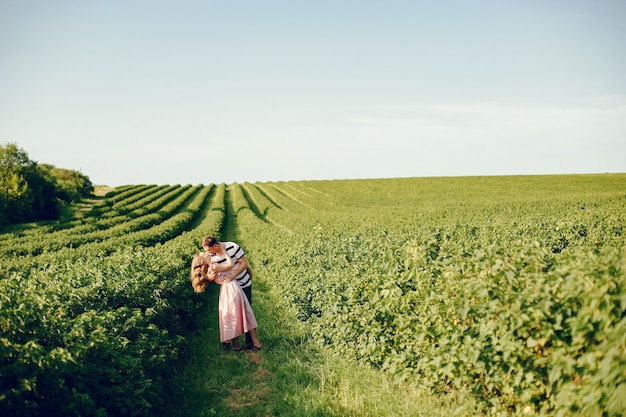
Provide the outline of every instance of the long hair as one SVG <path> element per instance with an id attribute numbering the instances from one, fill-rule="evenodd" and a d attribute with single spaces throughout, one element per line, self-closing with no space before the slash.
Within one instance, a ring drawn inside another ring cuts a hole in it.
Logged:
<path id="1" fill-rule="evenodd" d="M 205 263 L 203 255 L 201 252 L 197 252 L 194 256 L 192 260 L 191 266 L 190 277 L 192 287 L 195 293 L 202 293 L 206 288 L 210 282 L 207 278 L 208 265 Z"/>

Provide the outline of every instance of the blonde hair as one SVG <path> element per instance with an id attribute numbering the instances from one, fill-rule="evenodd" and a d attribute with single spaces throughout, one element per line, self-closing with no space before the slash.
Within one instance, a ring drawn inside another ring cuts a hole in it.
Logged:
<path id="1" fill-rule="evenodd" d="M 194 256 L 192 260 L 191 266 L 190 277 L 192 287 L 195 293 L 202 293 L 206 288 L 210 282 L 207 278 L 208 266 L 205 262 L 203 253 L 197 252 Z"/>

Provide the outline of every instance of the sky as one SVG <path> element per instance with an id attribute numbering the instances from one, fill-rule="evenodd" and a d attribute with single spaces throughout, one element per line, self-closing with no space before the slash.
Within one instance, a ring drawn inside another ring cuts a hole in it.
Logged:
<path id="1" fill-rule="evenodd" d="M 568 174 L 626 172 L 626 0 L 433 1 L 367 0 L 264 1 L 58 0 L 0 0 L 0 144 L 16 143 L 34 161 L 82 172 L 96 185 L 186 184 L 415 177 Z"/>

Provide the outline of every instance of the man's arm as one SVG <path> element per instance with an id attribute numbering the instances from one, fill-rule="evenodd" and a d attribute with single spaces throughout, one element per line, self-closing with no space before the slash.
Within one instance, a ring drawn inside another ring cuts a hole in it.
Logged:
<path id="1" fill-rule="evenodd" d="M 234 268 L 229 272 L 228 276 L 236 277 L 237 276 L 243 271 L 248 268 L 248 263 L 245 255 L 238 259 L 238 262 Z"/>

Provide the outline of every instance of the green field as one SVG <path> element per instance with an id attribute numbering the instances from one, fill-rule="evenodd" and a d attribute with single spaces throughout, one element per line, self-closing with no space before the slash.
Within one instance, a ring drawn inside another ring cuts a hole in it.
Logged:
<path id="1" fill-rule="evenodd" d="M 623 416 L 626 412 L 626 282 L 624 248 L 626 237 L 626 174 L 382 179 L 192 185 L 129 185 L 82 203 L 67 220 L 13 227 L 0 235 L 0 342 L 0 414 L 19 416 L 54 415 L 317 415 L 321 416 L 370 415 L 498 415 Z M 188 265 L 203 236 L 210 234 L 241 243 L 255 272 L 253 306 L 259 320 L 263 352 L 239 354 L 220 351 L 215 316 L 216 288 L 197 296 L 190 290 Z"/>

